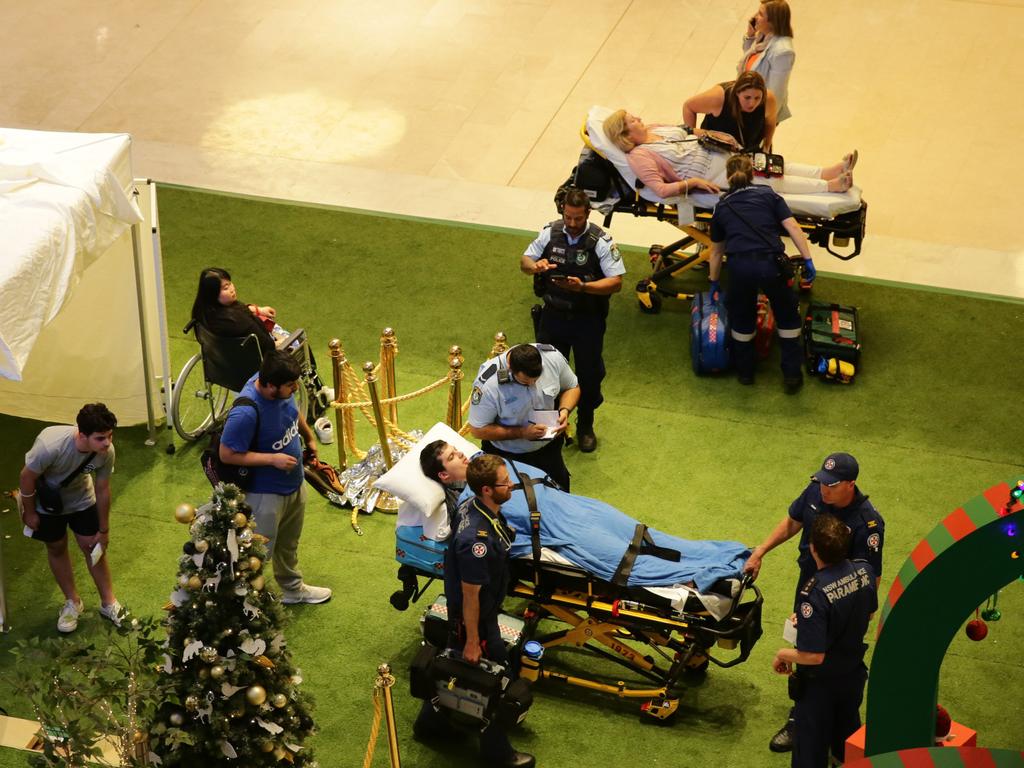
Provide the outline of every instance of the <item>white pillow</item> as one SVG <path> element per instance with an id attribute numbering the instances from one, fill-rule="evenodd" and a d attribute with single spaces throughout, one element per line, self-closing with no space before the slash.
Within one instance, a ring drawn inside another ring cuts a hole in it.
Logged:
<path id="1" fill-rule="evenodd" d="M 430 518 L 444 504 L 444 492 L 440 483 L 425 476 L 422 471 L 419 458 L 421 449 L 434 440 L 443 440 L 454 446 L 468 457 L 478 453 L 480 448 L 467 440 L 444 423 L 437 423 L 386 473 L 374 482 L 374 486 L 390 493 L 404 502 L 402 506 L 403 520 L 409 520 L 409 513 L 414 511 L 424 518 Z"/>

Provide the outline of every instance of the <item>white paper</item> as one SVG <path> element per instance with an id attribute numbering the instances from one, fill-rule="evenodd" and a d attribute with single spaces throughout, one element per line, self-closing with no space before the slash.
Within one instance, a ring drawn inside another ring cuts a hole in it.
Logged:
<path id="1" fill-rule="evenodd" d="M 560 433 L 556 430 L 559 425 L 559 410 L 533 410 L 530 415 L 529 420 L 531 424 L 539 424 L 547 427 L 547 431 L 538 439 L 543 440 L 549 440 L 554 438 Z"/>
<path id="2" fill-rule="evenodd" d="M 102 545 L 97 542 L 91 551 L 90 555 L 90 559 L 92 566 L 96 566 L 99 561 L 102 557 L 104 552 Z"/>
<path id="3" fill-rule="evenodd" d="M 34 533 L 32 529 L 26 525 L 25 525 L 23 529 L 23 535 L 28 538 L 32 538 Z"/>
<path id="4" fill-rule="evenodd" d="M 791 644 L 795 645 L 797 641 L 797 629 L 795 620 L 791 617 L 787 617 L 784 621 L 783 632 L 782 634 L 783 640 Z"/>

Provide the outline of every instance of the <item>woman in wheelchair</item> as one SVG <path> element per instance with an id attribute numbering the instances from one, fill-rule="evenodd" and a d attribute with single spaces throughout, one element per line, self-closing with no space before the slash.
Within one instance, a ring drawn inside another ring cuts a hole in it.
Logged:
<path id="1" fill-rule="evenodd" d="M 299 360 L 304 369 L 303 377 L 305 396 L 299 399 L 308 401 L 308 418 L 311 425 L 315 422 L 319 437 L 324 443 L 324 425 L 318 421 L 334 398 L 333 389 L 324 386 L 318 374 L 314 354 L 306 339 L 305 332 L 300 328 L 291 334 L 276 324 L 276 311 L 273 307 L 244 304 L 238 300 L 236 288 L 228 271 L 218 267 L 209 267 L 201 271 L 197 292 L 192 309 L 192 320 L 210 335 L 225 339 L 254 338 L 259 348 L 259 360 L 275 348 L 286 346 Z M 237 371 L 243 383 L 258 365 L 258 360 L 250 359 L 249 371 Z M 212 351 L 204 348 L 204 353 L 209 356 Z M 203 343 L 197 331 L 197 340 Z"/>
<path id="2" fill-rule="evenodd" d="M 703 147 L 680 126 L 659 124 L 646 125 L 641 118 L 620 109 L 610 115 L 603 123 L 604 132 L 610 141 L 626 154 L 630 166 L 638 178 L 657 196 L 667 199 L 701 191 L 716 193 L 726 184 L 725 153 Z M 771 186 L 777 193 L 806 194 L 847 192 L 853 185 L 852 170 L 857 158 L 855 151 L 839 162 L 825 168 L 786 161 L 785 175 L 775 178 L 756 177 L 753 183 Z"/>
<path id="3" fill-rule="evenodd" d="M 212 267 L 202 270 L 192 310 L 192 319 L 215 336 L 240 338 L 252 335 L 256 338 L 262 356 L 276 348 L 275 339 L 260 316 L 267 317 L 272 323 L 277 314 L 273 307 L 259 307 L 253 304 L 246 305 L 238 301 L 236 290 L 229 273 L 223 269 Z"/>

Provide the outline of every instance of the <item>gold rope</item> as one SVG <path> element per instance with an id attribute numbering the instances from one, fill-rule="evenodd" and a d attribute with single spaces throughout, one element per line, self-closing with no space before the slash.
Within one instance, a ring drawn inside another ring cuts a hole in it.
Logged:
<path id="1" fill-rule="evenodd" d="M 374 715 L 370 734 L 366 752 L 363 763 L 363 768 L 368 768 L 372 765 L 376 744 L 379 734 L 382 710 L 381 705 L 381 689 L 379 683 L 374 686 L 373 699 Z"/>
<path id="2" fill-rule="evenodd" d="M 381 398 L 380 403 L 382 406 L 406 401 L 421 396 L 450 382 L 447 376 L 410 393 L 389 398 Z M 354 409 L 366 409 L 373 405 L 371 400 L 355 402 L 332 402 L 331 407 L 341 410 Z"/>

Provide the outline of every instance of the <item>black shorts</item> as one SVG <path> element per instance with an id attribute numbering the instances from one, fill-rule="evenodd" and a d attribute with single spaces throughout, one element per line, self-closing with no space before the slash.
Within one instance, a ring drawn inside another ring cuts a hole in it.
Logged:
<path id="1" fill-rule="evenodd" d="M 99 530 L 98 507 L 94 504 L 83 510 L 61 515 L 39 514 L 39 527 L 33 534 L 31 538 L 49 543 L 54 543 L 62 540 L 66 535 L 66 531 L 68 527 L 79 536 L 87 537 L 94 536 Z"/>

